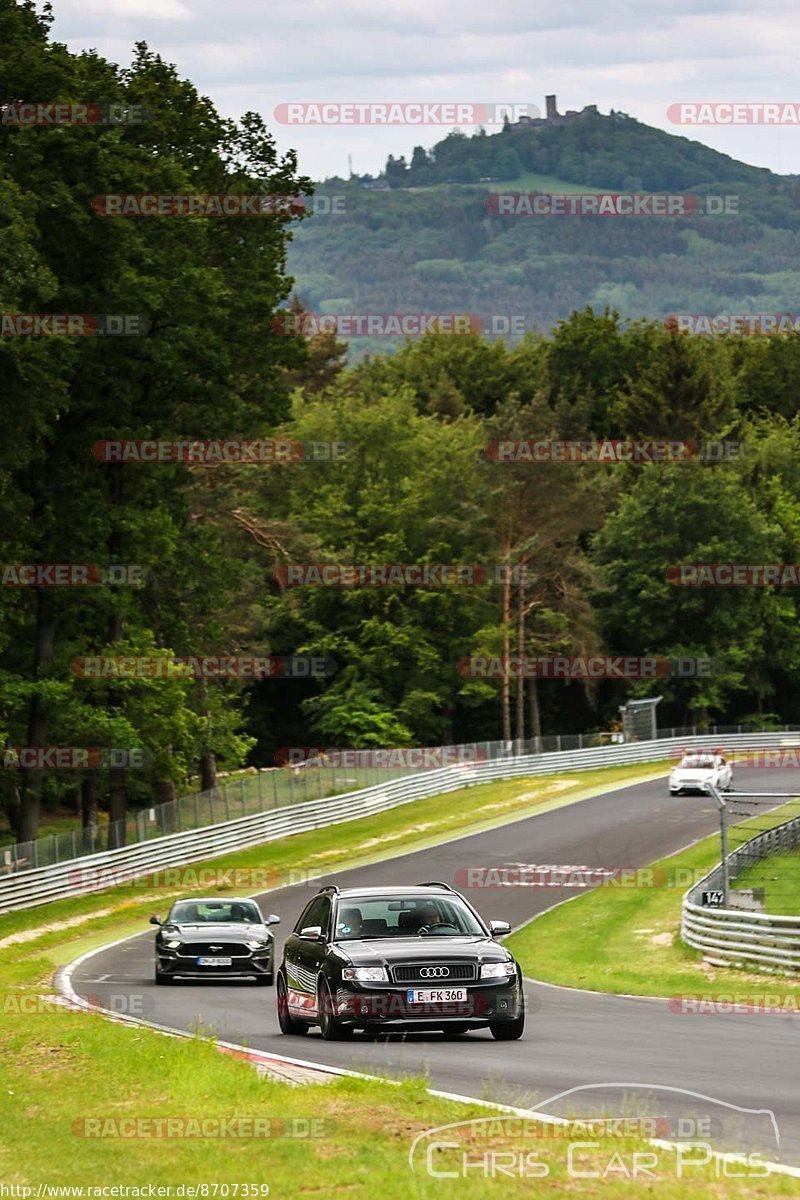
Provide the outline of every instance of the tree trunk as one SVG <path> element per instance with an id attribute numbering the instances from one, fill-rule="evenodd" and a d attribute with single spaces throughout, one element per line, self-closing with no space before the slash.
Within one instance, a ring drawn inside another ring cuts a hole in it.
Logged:
<path id="1" fill-rule="evenodd" d="M 214 751 L 209 748 L 205 748 L 201 751 L 200 760 L 200 777 L 201 791 L 208 791 L 217 787 L 217 781 L 216 758 Z"/>
<path id="2" fill-rule="evenodd" d="M 17 819 L 16 837 L 20 843 L 36 839 L 40 820 L 43 771 L 32 767 L 23 771 L 20 803 Z M 37 678 L 52 661 L 55 637 L 55 613 L 52 594 L 46 589 L 37 589 L 37 600 L 34 672 Z M 47 716 L 41 696 L 37 691 L 30 699 L 28 733 L 27 747 L 40 748 L 46 744 L 48 727 Z"/>
<path id="3" fill-rule="evenodd" d="M 173 781 L 169 779 L 163 779 L 157 781 L 155 785 L 157 800 L 159 804 L 175 802 L 177 794 L 175 785 Z"/>
<path id="4" fill-rule="evenodd" d="M 109 770 L 109 821 L 108 848 L 112 849 L 124 846 L 126 842 L 127 783 L 127 769 L 123 767 L 114 767 Z"/>
<path id="5" fill-rule="evenodd" d="M 521 743 L 524 739 L 524 706 L 525 680 L 523 668 L 525 648 L 525 629 L 524 625 L 525 609 L 525 564 L 520 564 L 520 573 L 518 595 L 518 613 L 517 644 L 520 667 L 517 683 L 516 700 L 516 739 Z"/>
<path id="6" fill-rule="evenodd" d="M 506 564 L 503 581 L 502 592 L 502 609 L 501 618 L 503 626 L 503 669 L 501 677 L 502 683 L 502 739 L 507 742 L 511 740 L 510 691 L 509 665 L 510 653 L 511 588 L 510 571 Z"/>
<path id="7" fill-rule="evenodd" d="M 81 785 L 80 796 L 80 812 L 82 829 L 86 830 L 97 825 L 98 817 L 98 799 L 97 776 L 93 771 L 85 777 Z"/>
<path id="8" fill-rule="evenodd" d="M 207 724 L 207 732 L 203 736 L 203 741 L 201 745 L 199 761 L 200 769 L 200 791 L 209 791 L 217 786 L 217 777 L 216 756 L 212 745 L 213 737 L 211 723 L 208 719 L 208 710 L 207 693 L 205 680 L 199 679 L 197 685 L 199 693 L 199 709 L 202 717 Z"/>
<path id="9" fill-rule="evenodd" d="M 114 767 L 109 770 L 109 820 L 108 849 L 122 847 L 126 842 L 127 791 L 126 767 Z M 120 463 L 114 463 L 109 465 L 109 499 L 112 505 L 121 505 L 123 498 L 124 465 Z M 108 640 L 110 644 L 121 640 L 123 633 L 123 620 L 120 611 L 113 611 L 109 619 Z M 120 561 L 122 554 L 122 533 L 117 527 L 112 529 L 109 539 L 109 549 L 112 562 Z M 108 695 L 109 709 L 124 707 L 121 693 L 111 688 Z M 116 589 L 112 587 L 112 595 Z"/>
<path id="10" fill-rule="evenodd" d="M 538 740 L 536 741 L 537 749 L 540 747 L 542 734 L 541 729 L 541 722 L 538 693 L 538 683 L 536 678 L 532 677 L 529 681 L 528 687 L 529 707 L 529 720 L 531 737 Z"/>

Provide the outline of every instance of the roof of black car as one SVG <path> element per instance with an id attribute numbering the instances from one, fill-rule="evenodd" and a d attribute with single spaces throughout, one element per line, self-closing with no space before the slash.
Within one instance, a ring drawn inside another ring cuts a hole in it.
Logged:
<path id="1" fill-rule="evenodd" d="M 338 893 L 340 898 L 345 899 L 355 896 L 380 898 L 385 897 L 427 896 L 434 895 L 458 895 L 453 890 L 441 885 L 421 885 L 417 884 L 406 886 L 401 885 L 372 887 L 352 887 L 340 889 Z"/>

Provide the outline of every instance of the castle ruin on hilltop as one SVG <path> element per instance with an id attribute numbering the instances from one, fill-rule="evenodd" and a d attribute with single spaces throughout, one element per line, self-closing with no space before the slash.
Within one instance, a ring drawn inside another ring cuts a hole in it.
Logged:
<path id="1" fill-rule="evenodd" d="M 557 110 L 557 98 L 555 94 L 545 96 L 546 106 L 546 116 L 534 118 L 523 116 L 516 122 L 511 123 L 510 128 L 515 129 L 532 127 L 537 128 L 564 125 L 572 123 L 589 114 L 597 115 L 598 111 L 597 105 L 593 104 L 585 106 L 582 110 L 569 110 L 563 114 L 559 114 Z"/>

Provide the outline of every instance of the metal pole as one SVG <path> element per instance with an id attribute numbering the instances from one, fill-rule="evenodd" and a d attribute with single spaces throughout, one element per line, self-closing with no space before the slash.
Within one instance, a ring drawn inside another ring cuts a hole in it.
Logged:
<path id="1" fill-rule="evenodd" d="M 729 879 L 728 852 L 727 819 L 727 805 L 721 794 L 713 784 L 708 784 L 708 789 L 718 805 L 720 816 L 721 864 L 723 899 L 723 907 L 728 909 L 729 901 Z"/>

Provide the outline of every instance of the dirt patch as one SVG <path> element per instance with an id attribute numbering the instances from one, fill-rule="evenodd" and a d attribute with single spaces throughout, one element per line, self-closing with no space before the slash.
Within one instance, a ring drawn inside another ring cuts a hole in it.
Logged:
<path id="1" fill-rule="evenodd" d="M 113 908 L 107 908 L 84 915 L 52 923 L 30 930 L 22 931 L 0 940 L 0 949 L 10 945 L 30 942 L 48 933 L 81 925 L 92 919 L 109 915 L 117 910 Z"/>

